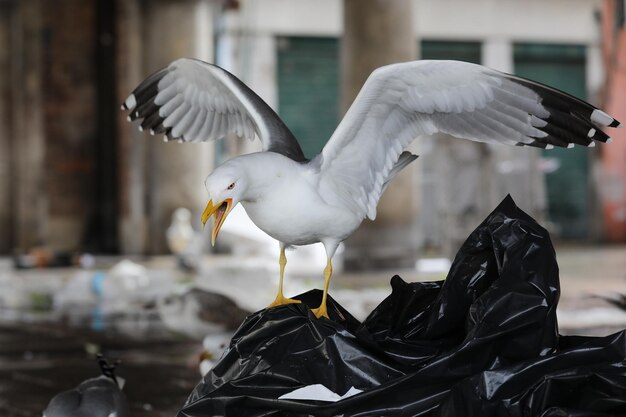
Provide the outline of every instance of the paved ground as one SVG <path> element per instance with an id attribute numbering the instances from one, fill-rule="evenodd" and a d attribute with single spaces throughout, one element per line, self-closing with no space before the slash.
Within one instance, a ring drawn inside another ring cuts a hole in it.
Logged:
<path id="1" fill-rule="evenodd" d="M 94 293 L 99 271 L 106 271 L 120 259 L 99 259 L 95 270 L 61 269 L 13 271 L 9 260 L 0 260 L 0 415 L 7 417 L 38 416 L 54 394 L 99 373 L 92 353 L 99 351 L 123 361 L 119 373 L 127 379 L 126 391 L 134 416 L 173 416 L 200 377 L 197 367 L 197 358 L 202 342 L 171 330 L 156 311 L 144 308 L 151 298 L 179 291 L 193 282 L 207 289 L 219 289 L 237 300 L 241 306 L 251 311 L 262 308 L 273 298 L 277 279 L 277 267 L 272 260 L 249 258 L 243 260 L 225 256 L 205 258 L 199 276 L 174 271 L 174 259 L 168 257 L 138 260 L 149 269 L 149 281 L 136 279 L 130 287 L 115 288 L 115 281 L 109 279 L 97 297 Z M 561 272 L 562 296 L 559 311 L 561 333 L 606 334 L 626 327 L 626 314 L 590 295 L 626 293 L 626 246 L 602 247 L 561 246 L 556 249 Z M 414 270 L 336 274 L 331 289 L 332 296 L 361 319 L 389 293 L 388 280 L 396 273 L 408 281 L 443 279 L 445 272 L 419 273 Z M 300 270 L 287 278 L 286 293 L 294 294 L 322 284 L 321 271 Z M 189 320 L 182 316 L 176 325 L 180 331 Z"/>
<path id="2" fill-rule="evenodd" d="M 133 416 L 174 416 L 199 379 L 198 371 L 191 361 L 197 354 L 199 348 L 197 343 L 169 338 L 156 338 L 152 340 L 133 341 L 123 337 L 80 329 L 72 329 L 58 324 L 24 323 L 20 325 L 0 324 L 0 415 L 5 417 L 40 416 L 50 399 L 59 392 L 75 386 L 83 380 L 99 374 L 99 368 L 89 353 L 98 350 L 110 357 L 123 360 L 118 373 L 128 381 L 124 389 L 129 401 Z"/>

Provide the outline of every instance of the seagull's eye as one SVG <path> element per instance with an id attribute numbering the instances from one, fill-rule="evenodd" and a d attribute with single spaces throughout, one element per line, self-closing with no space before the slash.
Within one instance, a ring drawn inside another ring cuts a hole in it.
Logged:
<path id="1" fill-rule="evenodd" d="M 235 183 L 231 183 L 227 188 L 229 190 L 233 189 L 235 187 Z"/>

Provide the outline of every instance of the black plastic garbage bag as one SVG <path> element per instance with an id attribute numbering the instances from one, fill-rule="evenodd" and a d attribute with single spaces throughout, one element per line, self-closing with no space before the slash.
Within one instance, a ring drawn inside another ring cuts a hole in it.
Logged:
<path id="1" fill-rule="evenodd" d="M 626 416 L 626 335 L 624 331 L 603 338 L 563 337 L 558 336 L 556 311 L 559 295 L 558 267 L 548 233 L 507 197 L 468 238 L 459 251 L 445 281 L 407 284 L 398 275 L 391 279 L 392 293 L 361 324 L 333 300 L 328 303 L 331 320 L 315 319 L 308 307 L 317 307 L 322 292 L 312 291 L 298 297 L 305 303 L 260 311 L 248 317 L 236 333 L 223 357 L 192 392 L 178 417 L 223 416 L 565 416 Z M 335 402 L 306 399 L 279 399 L 282 395 L 319 383 L 340 397 L 354 387 L 362 392 Z"/>

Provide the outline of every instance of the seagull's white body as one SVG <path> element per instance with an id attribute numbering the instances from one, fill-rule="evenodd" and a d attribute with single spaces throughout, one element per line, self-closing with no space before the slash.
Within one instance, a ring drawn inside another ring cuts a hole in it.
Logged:
<path id="1" fill-rule="evenodd" d="M 298 246 L 321 242 L 333 252 L 337 245 L 353 233 L 362 220 L 349 210 L 341 206 L 330 204 L 319 191 L 320 172 L 309 164 L 298 163 L 280 154 L 272 152 L 260 152 L 236 157 L 225 163 L 239 166 L 245 170 L 250 181 L 248 188 L 249 194 L 242 199 L 241 203 L 252 221 L 263 231 L 286 246 Z"/>
<path id="2" fill-rule="evenodd" d="M 389 65 L 375 70 L 367 80 L 345 116 L 319 155 L 309 161 L 305 157 L 296 139 L 276 113 L 241 81 L 219 67 L 198 60 L 180 59 L 146 79 L 126 100 L 122 107 L 131 110 L 129 120 L 142 119 L 141 128 L 184 142 L 206 141 L 220 138 L 230 133 L 251 139 L 258 135 L 263 145 L 263 152 L 233 158 L 216 169 L 205 182 L 210 199 L 202 222 L 215 214 L 214 240 L 230 208 L 241 202 L 252 220 L 257 226 L 280 242 L 281 247 L 323 242 L 328 256 L 324 297 L 319 314 L 325 315 L 326 290 L 332 269 L 330 261 L 339 243 L 353 232 L 365 217 L 375 219 L 378 202 L 388 183 L 402 169 L 417 157 L 403 150 L 418 137 L 441 133 L 475 141 L 550 149 L 554 147 L 595 146 L 595 142 L 610 142 L 610 138 L 599 127 L 620 127 L 618 121 L 590 104 L 550 87 L 478 65 L 455 61 L 416 61 Z M 286 259 L 281 251 L 281 278 Z M 274 305 L 285 302 L 281 291 Z"/>

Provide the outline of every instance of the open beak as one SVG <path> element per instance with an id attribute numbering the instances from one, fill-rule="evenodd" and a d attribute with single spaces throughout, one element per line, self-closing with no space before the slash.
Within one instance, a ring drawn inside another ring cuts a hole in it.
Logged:
<path id="1" fill-rule="evenodd" d="M 213 247 L 214 246 L 220 229 L 232 207 L 232 198 L 227 198 L 218 204 L 214 206 L 211 199 L 208 203 L 202 215 L 202 219 L 201 219 L 203 226 L 204 226 L 210 217 L 214 215 L 212 235 L 211 243 Z"/>

